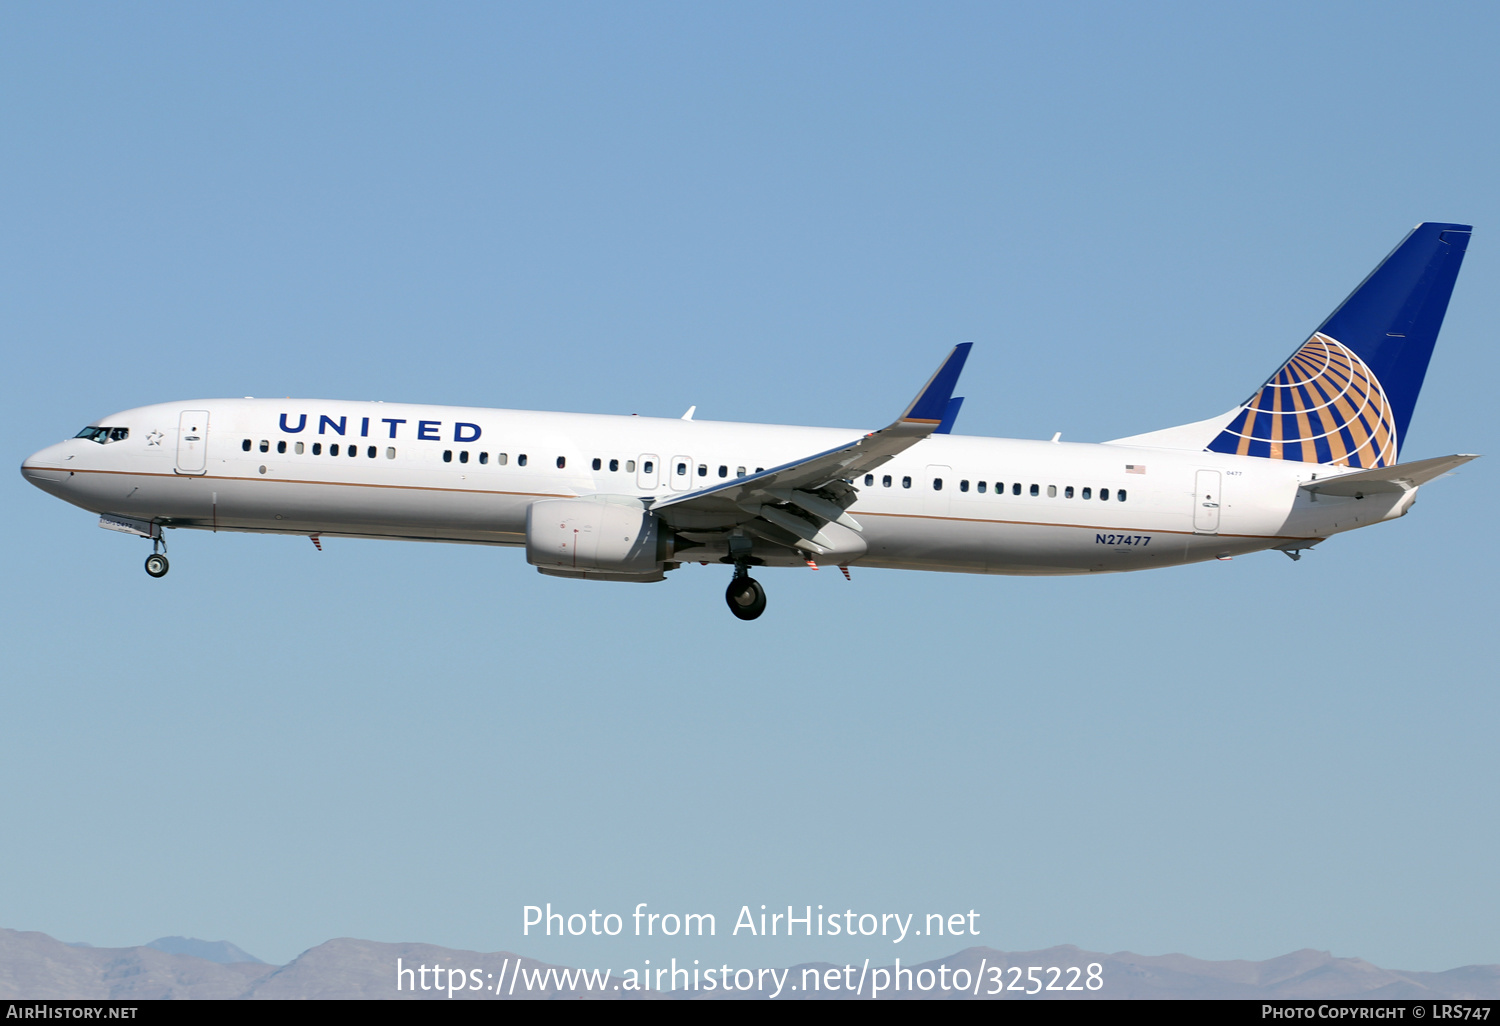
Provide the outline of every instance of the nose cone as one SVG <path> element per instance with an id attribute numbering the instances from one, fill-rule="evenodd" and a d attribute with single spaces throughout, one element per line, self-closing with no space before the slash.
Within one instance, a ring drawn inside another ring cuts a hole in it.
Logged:
<path id="1" fill-rule="evenodd" d="M 33 484 L 50 492 L 54 490 L 54 486 L 67 479 L 68 473 L 64 466 L 65 456 L 63 444 L 58 444 L 43 449 L 26 458 L 21 467 L 22 475 Z"/>

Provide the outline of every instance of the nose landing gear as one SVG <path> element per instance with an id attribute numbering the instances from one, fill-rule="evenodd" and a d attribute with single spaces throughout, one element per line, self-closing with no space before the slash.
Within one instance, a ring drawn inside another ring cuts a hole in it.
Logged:
<path id="1" fill-rule="evenodd" d="M 765 610 L 767 603 L 766 595 L 760 583 L 748 575 L 748 571 L 744 565 L 738 565 L 734 576 L 726 590 L 726 602 L 733 614 L 739 619 L 748 621 L 758 618 Z"/>
<path id="2" fill-rule="evenodd" d="M 165 539 L 158 536 L 152 538 L 153 548 L 152 555 L 148 556 L 145 562 L 145 569 L 148 575 L 154 578 L 164 577 L 169 571 L 169 562 L 166 555 L 166 546 Z"/>

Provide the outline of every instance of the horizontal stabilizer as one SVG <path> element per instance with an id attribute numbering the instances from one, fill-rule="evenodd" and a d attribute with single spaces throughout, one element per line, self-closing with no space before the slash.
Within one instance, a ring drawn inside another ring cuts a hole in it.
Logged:
<path id="1" fill-rule="evenodd" d="M 1384 492 L 1403 492 L 1429 482 L 1478 457 L 1472 454 L 1458 454 L 1401 464 L 1390 467 L 1365 470 L 1311 481 L 1300 485 L 1302 489 L 1318 494 L 1353 497 Z"/>

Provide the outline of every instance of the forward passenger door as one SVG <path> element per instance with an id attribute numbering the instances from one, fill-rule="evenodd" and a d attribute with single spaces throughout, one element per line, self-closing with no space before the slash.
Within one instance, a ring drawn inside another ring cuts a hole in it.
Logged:
<path id="1" fill-rule="evenodd" d="M 180 414 L 177 446 L 176 471 L 181 474 L 197 475 L 206 473 L 206 451 L 209 416 L 208 411 L 185 411 Z"/>

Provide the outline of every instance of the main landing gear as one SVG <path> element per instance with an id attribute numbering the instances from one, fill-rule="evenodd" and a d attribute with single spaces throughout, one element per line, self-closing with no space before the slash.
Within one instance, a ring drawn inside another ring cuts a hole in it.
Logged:
<path id="1" fill-rule="evenodd" d="M 767 603 L 766 595 L 760 583 L 749 576 L 747 567 L 743 564 L 736 565 L 735 575 L 726 589 L 726 601 L 731 611 L 737 618 L 747 621 L 757 619 L 765 610 Z"/>
<path id="2" fill-rule="evenodd" d="M 154 578 L 164 577 L 169 571 L 169 562 L 165 553 L 165 539 L 153 539 L 153 553 L 145 560 L 145 569 L 148 575 Z M 157 551 L 159 546 L 162 551 Z"/>

